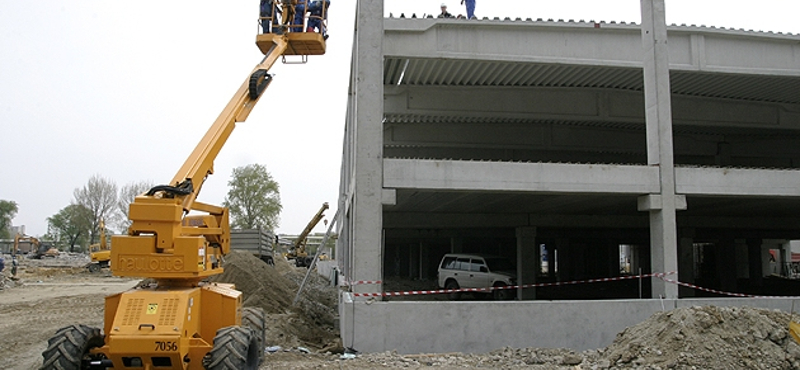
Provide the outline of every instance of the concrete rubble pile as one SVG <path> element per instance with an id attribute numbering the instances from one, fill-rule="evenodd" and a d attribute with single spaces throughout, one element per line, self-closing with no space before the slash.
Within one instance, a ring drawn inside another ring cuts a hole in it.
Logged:
<path id="1" fill-rule="evenodd" d="M 334 327 L 336 321 L 337 303 L 336 289 L 324 278 L 312 271 L 297 304 L 293 305 L 298 288 L 306 273 L 306 268 L 297 268 L 290 265 L 284 258 L 276 258 L 274 266 L 270 266 L 249 253 L 233 251 L 225 257 L 225 273 L 212 277 L 210 281 L 233 283 L 237 290 L 243 291 L 244 307 L 261 307 L 267 315 L 266 346 L 284 349 L 300 348 L 318 351 L 341 351 L 337 332 Z"/>
<path id="2" fill-rule="evenodd" d="M 362 369 L 383 367 L 396 368 L 421 368 L 432 367 L 444 369 L 469 368 L 524 368 L 547 369 L 635 369 L 639 370 L 674 369 L 800 369 L 800 346 L 788 334 L 789 313 L 779 311 L 745 307 L 737 308 L 706 306 L 676 309 L 658 313 L 641 323 L 623 330 L 608 348 L 578 352 L 570 349 L 516 348 L 504 348 L 481 354 L 458 353 L 403 355 L 393 352 L 361 354 L 347 360 L 336 354 L 308 354 L 301 358 L 298 354 L 282 354 L 270 357 L 270 366 L 288 366 L 298 369 L 315 368 L 327 364 L 343 362 L 347 368 Z"/>
<path id="3" fill-rule="evenodd" d="M 789 314 L 783 311 L 744 307 L 698 306 L 657 313 L 647 320 L 629 328 L 618 334 L 616 340 L 604 350 L 599 352 L 600 357 L 619 369 L 654 368 L 670 369 L 675 368 L 758 369 L 800 369 L 800 346 L 788 333 Z"/>
<path id="4" fill-rule="evenodd" d="M 30 267 L 62 268 L 73 267 L 83 267 L 91 261 L 88 255 L 84 253 L 80 253 L 60 252 L 57 256 L 51 257 L 44 257 L 40 259 L 27 258 L 27 257 L 20 259 L 20 264 Z"/>

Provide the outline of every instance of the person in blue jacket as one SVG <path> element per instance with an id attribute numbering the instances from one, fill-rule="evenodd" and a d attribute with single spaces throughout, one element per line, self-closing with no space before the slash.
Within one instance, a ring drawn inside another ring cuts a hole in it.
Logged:
<path id="1" fill-rule="evenodd" d="M 330 0 L 315 0 L 309 4 L 309 12 L 310 14 L 308 24 L 307 32 L 313 32 L 317 31 L 321 33 L 324 39 L 328 38 L 325 26 L 326 20 L 327 22 L 328 9 L 330 5 Z"/>
<path id="2" fill-rule="evenodd" d="M 262 28 L 262 33 L 268 33 L 277 31 L 277 27 L 278 23 L 277 17 L 273 17 L 273 5 L 273 0 L 260 0 L 260 17 L 261 17 L 260 21 Z M 270 20 L 265 18 L 269 18 L 272 17 L 272 21 L 271 23 L 273 27 L 270 26 Z"/>
<path id="3" fill-rule="evenodd" d="M 292 21 L 291 32 L 304 32 L 304 19 L 306 11 L 306 0 L 297 0 L 295 7 L 294 21 Z"/>
<path id="4" fill-rule="evenodd" d="M 461 4 L 464 5 L 466 2 L 467 19 L 471 19 L 475 17 L 474 12 L 474 11 L 476 4 L 476 0 L 461 0 Z"/>

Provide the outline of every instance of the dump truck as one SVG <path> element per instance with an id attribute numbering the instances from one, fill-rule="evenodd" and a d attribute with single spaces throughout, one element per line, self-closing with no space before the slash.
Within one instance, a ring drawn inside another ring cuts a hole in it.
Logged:
<path id="1" fill-rule="evenodd" d="M 273 255 L 274 251 L 273 243 L 274 239 L 274 234 L 266 229 L 232 229 L 230 242 L 231 246 L 231 250 L 236 250 L 250 253 L 270 265 L 274 265 Z"/>

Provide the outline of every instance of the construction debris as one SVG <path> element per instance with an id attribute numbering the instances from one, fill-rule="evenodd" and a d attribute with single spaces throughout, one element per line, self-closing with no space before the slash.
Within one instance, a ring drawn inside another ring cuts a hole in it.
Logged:
<path id="1" fill-rule="evenodd" d="M 611 345 L 600 353 L 601 357 L 618 369 L 639 368 L 648 364 L 650 368 L 675 369 L 707 368 L 726 369 L 800 369 L 800 347 L 788 334 L 789 314 L 783 311 L 744 307 L 697 306 L 656 313 L 645 321 L 622 331 Z"/>
<path id="2" fill-rule="evenodd" d="M 267 315 L 266 345 L 287 348 L 305 347 L 320 351 L 341 351 L 338 332 L 334 329 L 337 319 L 337 291 L 328 280 L 316 274 L 312 274 L 296 305 L 291 304 L 308 269 L 294 267 L 282 258 L 276 258 L 274 266 L 269 265 L 251 254 L 237 251 L 233 251 L 225 257 L 224 273 L 211 278 L 210 281 L 233 283 L 243 294 L 245 307 L 261 307 Z"/>
<path id="3" fill-rule="evenodd" d="M 800 347 L 787 333 L 789 314 L 781 311 L 744 307 L 697 306 L 656 313 L 647 320 L 622 331 L 611 345 L 604 349 L 579 352 L 569 349 L 517 348 L 504 348 L 480 354 L 451 353 L 435 354 L 402 355 L 392 352 L 358 354 L 347 359 L 333 354 L 313 354 L 302 356 L 296 352 L 288 353 L 279 352 L 267 357 L 270 368 L 290 367 L 296 369 L 310 369 L 329 366 L 353 369 L 384 368 L 422 368 L 433 367 L 442 369 L 485 368 L 520 368 L 574 370 L 579 369 L 605 370 L 628 369 L 654 370 L 659 369 L 800 369 Z"/>

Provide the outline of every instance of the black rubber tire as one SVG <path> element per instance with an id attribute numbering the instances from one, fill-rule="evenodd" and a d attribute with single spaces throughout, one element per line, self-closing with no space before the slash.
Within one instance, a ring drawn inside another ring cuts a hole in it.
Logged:
<path id="1" fill-rule="evenodd" d="M 258 370 L 260 355 L 256 336 L 251 328 L 236 326 L 229 326 L 218 330 L 213 340 L 213 347 L 204 358 L 203 364 L 206 370 Z"/>
<path id="2" fill-rule="evenodd" d="M 515 290 L 509 289 L 494 289 L 496 290 L 492 290 L 492 298 L 497 301 L 509 300 L 513 299 L 513 298 L 515 294 Z M 505 285 L 503 285 L 495 285 L 495 287 L 501 287 Z"/>
<path id="3" fill-rule="evenodd" d="M 104 346 L 104 339 L 99 329 L 83 325 L 71 325 L 58 330 L 54 336 L 49 339 L 47 348 L 42 352 L 43 360 L 42 370 L 80 370 L 88 368 L 83 366 L 85 359 L 89 359 L 89 350 L 93 348 Z"/>
<path id="4" fill-rule="evenodd" d="M 460 287 L 458 283 L 454 280 L 448 280 L 445 284 L 445 289 L 459 289 Z M 455 292 L 451 293 L 448 293 L 448 298 L 452 301 L 457 301 L 461 299 L 461 293 L 459 292 Z"/>
<path id="5" fill-rule="evenodd" d="M 89 272 L 93 273 L 97 273 L 100 272 L 101 268 L 99 264 L 91 263 L 88 267 Z"/>
<path id="6" fill-rule="evenodd" d="M 266 317 L 263 309 L 256 307 L 243 308 L 242 315 L 242 326 L 250 328 L 253 330 L 258 342 L 259 353 L 260 353 L 259 363 L 263 362 L 266 337 Z"/>

